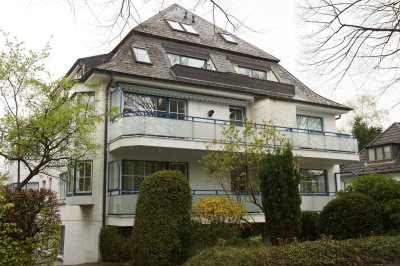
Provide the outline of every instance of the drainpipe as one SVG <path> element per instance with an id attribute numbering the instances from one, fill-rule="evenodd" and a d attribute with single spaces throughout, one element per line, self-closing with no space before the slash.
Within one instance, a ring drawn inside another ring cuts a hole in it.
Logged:
<path id="1" fill-rule="evenodd" d="M 108 150 L 108 115 L 109 91 L 110 87 L 112 82 L 113 82 L 113 77 L 111 73 L 110 78 L 110 80 L 106 88 L 105 106 L 104 107 L 105 111 L 104 124 L 104 135 L 103 166 L 103 195 L 102 216 L 102 226 L 104 227 L 106 224 L 106 208 L 107 186 L 107 172 Z"/>

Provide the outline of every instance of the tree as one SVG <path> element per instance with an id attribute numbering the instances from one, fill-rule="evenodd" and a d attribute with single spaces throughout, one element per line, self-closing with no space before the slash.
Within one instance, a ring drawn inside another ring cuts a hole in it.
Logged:
<path id="1" fill-rule="evenodd" d="M 266 225 L 270 240 L 273 245 L 279 244 L 279 241 L 290 242 L 300 236 L 301 222 L 301 211 L 300 207 L 301 201 L 299 186 L 300 175 L 296 167 L 291 145 L 287 144 L 282 147 L 276 149 L 274 153 L 270 153 L 265 156 L 260 173 L 260 184 L 262 199 L 262 205 L 265 216 Z"/>
<path id="2" fill-rule="evenodd" d="M 351 132 L 356 136 L 358 143 L 358 149 L 359 151 L 365 147 L 378 136 L 382 133 L 382 127 L 368 126 L 368 124 L 360 117 L 355 117 L 353 126 Z"/>
<path id="3" fill-rule="evenodd" d="M 259 125 L 249 122 L 244 122 L 243 127 L 233 124 L 221 126 L 221 138 L 214 140 L 210 143 L 206 143 L 207 153 L 201 159 L 201 163 L 208 176 L 215 180 L 223 189 L 229 197 L 235 196 L 239 198 L 246 195 L 250 200 L 262 210 L 262 205 L 258 196 L 259 186 L 259 172 L 265 155 L 272 152 L 279 146 L 287 142 L 286 138 L 275 130 L 273 126 L 269 124 Z"/>
<path id="4" fill-rule="evenodd" d="M 30 266 L 37 265 L 53 265 L 57 259 L 61 220 L 60 219 L 58 199 L 56 194 L 50 190 L 44 189 L 37 190 L 27 189 L 18 190 L 8 187 L 4 187 L 1 191 L 4 197 L 3 201 L 0 204 L 0 235 L 2 246 L 4 242 L 6 243 L 11 239 L 11 245 L 4 245 L 5 249 L 10 248 L 14 245 L 15 250 L 9 250 L 6 256 L 23 262 L 19 263 L 1 264 L 4 265 L 26 265 Z M 5 225 L 6 233 L 2 230 Z M 7 229 L 14 228 L 8 232 Z"/>
<path id="5" fill-rule="evenodd" d="M 42 51 L 36 52 L 24 49 L 24 44 L 8 37 L 5 33 L 5 48 L 0 53 L 0 100 L 5 109 L 0 118 L 0 156 L 10 162 L 17 162 L 19 170 L 21 163 L 28 171 L 28 175 L 21 178 L 18 171 L 18 187 L 21 188 L 35 176 L 39 174 L 52 175 L 57 175 L 71 162 L 87 156 L 95 156 L 100 145 L 96 143 L 95 137 L 93 133 L 98 122 L 102 120 L 101 115 L 95 113 L 95 106 L 86 95 L 75 94 L 73 98 L 74 82 L 65 78 L 51 82 L 47 82 L 43 79 L 48 76 L 43 64 L 44 60 L 49 56 L 49 49 L 47 45 Z"/>
<path id="6" fill-rule="evenodd" d="M 376 77 L 383 82 L 380 93 L 384 93 L 391 87 L 395 88 L 400 81 L 400 77 L 396 74 L 400 65 L 400 49 L 398 44 L 400 35 L 400 15 L 398 11 L 400 7 L 400 2 L 395 0 L 380 1 L 358 0 L 304 0 L 301 5 L 303 12 L 302 17 L 304 22 L 310 24 L 312 30 L 305 37 L 308 43 L 307 54 L 307 65 L 321 75 L 325 75 L 340 82 L 344 76 L 368 75 L 368 77 Z"/>
<path id="7" fill-rule="evenodd" d="M 341 194 L 356 193 L 360 193 L 369 196 L 377 202 L 380 209 L 384 216 L 384 226 L 386 231 L 396 230 L 400 230 L 400 181 L 397 181 L 392 177 L 388 175 L 376 174 L 369 174 L 367 175 L 363 175 L 351 181 L 341 193 Z"/>
<path id="8" fill-rule="evenodd" d="M 188 258 L 190 247 L 190 212 L 192 200 L 191 191 L 187 178 L 180 171 L 159 171 L 145 178 L 140 191 L 137 204 L 137 208 L 133 230 L 133 243 L 132 254 L 133 264 L 142 266 L 173 265 L 180 265 Z"/>

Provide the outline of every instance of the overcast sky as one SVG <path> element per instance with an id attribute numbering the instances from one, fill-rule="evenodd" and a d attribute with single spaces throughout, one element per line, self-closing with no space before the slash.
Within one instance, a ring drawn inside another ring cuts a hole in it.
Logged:
<path id="1" fill-rule="evenodd" d="M 46 64 L 54 78 L 61 76 L 67 71 L 78 58 L 109 52 L 115 46 L 116 41 L 110 43 L 107 32 L 98 26 L 107 15 L 107 12 L 112 12 L 112 7 L 102 11 L 98 5 L 93 7 L 96 14 L 102 12 L 97 21 L 88 9 L 78 5 L 73 13 L 66 0 L 15 0 L 13 1 L 1 1 L 0 6 L 0 29 L 7 32 L 25 42 L 27 47 L 33 49 L 40 49 L 49 41 L 52 48 L 51 55 Z M 299 63 L 302 55 L 302 42 L 300 36 L 305 27 L 298 17 L 299 11 L 295 0 L 259 0 L 233 1 L 223 7 L 246 23 L 255 33 L 243 29 L 237 35 L 280 59 L 283 66 L 312 89 L 322 95 L 333 100 L 343 103 L 354 98 L 356 93 L 360 91 L 360 81 L 348 77 L 344 82 L 334 89 L 324 77 L 318 78 L 305 71 L 303 66 Z M 164 2 L 164 8 L 175 2 L 190 10 L 194 7 L 193 2 L 189 0 L 181 1 L 164 1 L 138 0 L 138 10 L 142 21 L 157 13 L 161 7 L 161 3 Z M 390 115 L 384 123 L 385 128 L 395 121 L 400 122 L 400 106 L 390 109 L 400 98 L 400 93 L 392 92 L 379 98 L 379 107 L 389 109 Z M 212 19 L 209 5 L 198 6 L 194 12 L 208 20 Z M 372 81 L 368 81 L 369 87 L 372 92 L 376 84 Z"/>

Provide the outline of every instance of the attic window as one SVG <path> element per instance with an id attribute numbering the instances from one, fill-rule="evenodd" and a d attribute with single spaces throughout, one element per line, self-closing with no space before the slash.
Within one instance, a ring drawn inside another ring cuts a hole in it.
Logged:
<path id="1" fill-rule="evenodd" d="M 138 62 L 146 63 L 151 64 L 151 61 L 149 56 L 147 50 L 143 48 L 133 47 L 132 47 L 134 54 L 135 60 Z"/>
<path id="2" fill-rule="evenodd" d="M 196 30 L 194 29 L 192 25 L 179 22 L 171 20 L 166 20 L 171 28 L 175 30 L 189 33 L 197 35 L 198 34 Z"/>
<path id="3" fill-rule="evenodd" d="M 388 160 L 392 159 L 392 155 L 391 146 L 389 145 L 387 146 L 381 146 L 373 148 L 368 149 L 368 160 L 371 161 L 377 161 Z"/>
<path id="4" fill-rule="evenodd" d="M 235 39 L 232 35 L 224 33 L 220 33 L 220 34 L 223 38 L 224 40 L 230 43 L 234 43 L 237 44 L 236 40 Z"/>
<path id="5" fill-rule="evenodd" d="M 79 69 L 76 75 L 77 80 L 78 79 L 82 77 L 84 75 L 85 71 L 85 66 L 86 65 L 82 64 Z"/>

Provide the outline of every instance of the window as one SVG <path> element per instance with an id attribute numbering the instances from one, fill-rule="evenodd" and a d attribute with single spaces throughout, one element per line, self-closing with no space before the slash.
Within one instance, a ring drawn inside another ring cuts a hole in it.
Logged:
<path id="1" fill-rule="evenodd" d="M 112 190 L 116 190 L 119 188 L 120 176 L 120 170 L 119 161 L 113 161 L 108 163 L 108 187 L 109 191 Z"/>
<path id="2" fill-rule="evenodd" d="M 377 161 L 388 160 L 392 159 L 392 157 L 391 146 L 389 145 L 385 146 L 381 146 L 373 148 L 369 148 L 368 151 L 368 160 L 371 161 Z"/>
<path id="3" fill-rule="evenodd" d="M 244 108 L 240 107 L 236 107 L 231 106 L 229 109 L 230 114 L 229 119 L 232 125 L 233 124 L 234 124 L 238 126 L 243 126 L 244 119 L 244 115 L 245 111 Z"/>
<path id="4" fill-rule="evenodd" d="M 150 116 L 165 117 L 169 117 L 177 119 L 185 119 L 186 113 L 186 100 L 170 98 L 159 96 L 141 95 L 129 92 L 123 92 L 123 100 L 124 104 L 123 115 L 126 116 L 145 115 Z"/>
<path id="5" fill-rule="evenodd" d="M 58 251 L 60 256 L 64 255 L 64 250 L 65 234 L 65 225 L 61 225 L 60 228 L 60 237 Z"/>
<path id="6" fill-rule="evenodd" d="M 135 60 L 138 62 L 146 63 L 151 64 L 151 61 L 149 56 L 147 50 L 143 48 L 133 47 L 132 47 L 134 54 Z"/>
<path id="7" fill-rule="evenodd" d="M 323 170 L 322 170 L 300 169 L 301 176 L 300 185 L 300 192 L 303 193 L 326 193 L 327 191 L 326 171 L 324 170 Z"/>
<path id="8" fill-rule="evenodd" d="M 237 43 L 235 39 L 232 35 L 225 33 L 220 33 L 224 40 L 230 43 L 235 43 L 235 44 Z"/>
<path id="9" fill-rule="evenodd" d="M 73 166 L 71 165 L 69 168 L 68 178 L 67 185 L 67 195 L 72 195 L 74 192 L 74 182 L 75 170 Z"/>
<path id="10" fill-rule="evenodd" d="M 170 99 L 169 104 L 170 117 L 183 120 L 185 118 L 186 114 L 186 101 L 184 100 L 174 99 Z"/>
<path id="11" fill-rule="evenodd" d="M 192 27 L 192 25 L 181 23 L 180 23 L 181 25 L 185 30 L 186 31 L 193 34 L 198 34 L 196 30 Z"/>
<path id="12" fill-rule="evenodd" d="M 315 131 L 322 131 L 323 129 L 322 122 L 322 118 L 318 117 L 314 117 L 302 115 L 297 115 L 297 126 L 299 129 L 303 129 Z"/>
<path id="13" fill-rule="evenodd" d="M 79 193 L 91 193 L 92 177 L 92 161 L 81 161 L 77 163 L 76 170 L 76 178 L 75 176 L 76 182 L 76 192 Z"/>
<path id="14" fill-rule="evenodd" d="M 67 191 L 67 178 L 68 174 L 67 173 L 63 173 L 60 175 L 59 182 L 59 200 L 64 200 L 66 199 Z"/>
<path id="15" fill-rule="evenodd" d="M 79 101 L 79 103 L 86 104 L 85 110 L 84 108 L 82 111 L 82 116 L 86 116 L 85 117 L 89 114 L 93 114 L 93 113 L 95 110 L 95 92 L 93 91 L 87 91 L 83 92 L 77 92 L 71 97 L 77 101 Z"/>
<path id="16" fill-rule="evenodd" d="M 267 77 L 266 72 L 264 71 L 254 69 L 238 66 L 238 68 L 237 73 L 240 74 L 248 76 L 254 78 L 260 79 L 264 79 L 264 81 Z"/>
<path id="17" fill-rule="evenodd" d="M 145 177 L 150 175 L 155 172 L 168 169 L 181 171 L 183 173 L 187 176 L 187 163 L 175 163 L 151 161 L 122 160 L 122 182 L 121 184 L 122 190 L 126 192 L 131 191 L 139 191 Z"/>
<path id="18" fill-rule="evenodd" d="M 197 68 L 201 68 L 213 70 L 215 69 L 214 67 L 210 65 L 211 60 L 209 60 L 210 62 L 204 59 L 200 59 L 184 56 L 175 54 L 167 53 L 167 55 L 169 59 L 172 66 L 176 64 L 184 65 L 193 67 Z"/>
<path id="19" fill-rule="evenodd" d="M 175 30 L 189 33 L 193 34 L 198 35 L 197 31 L 194 29 L 192 25 L 179 22 L 171 20 L 166 20 L 170 27 Z"/>

